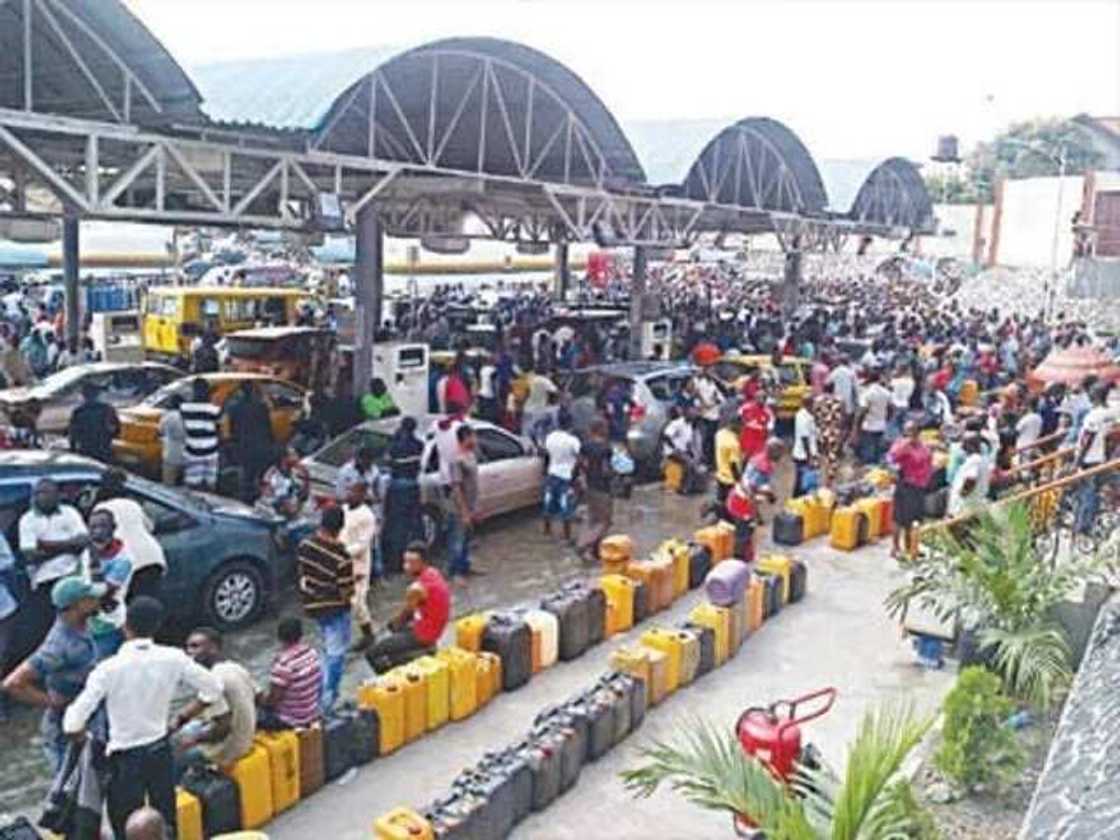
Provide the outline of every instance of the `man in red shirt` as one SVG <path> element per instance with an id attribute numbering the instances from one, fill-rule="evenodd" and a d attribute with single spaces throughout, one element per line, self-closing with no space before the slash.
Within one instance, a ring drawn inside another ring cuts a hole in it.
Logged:
<path id="1" fill-rule="evenodd" d="M 451 593 L 448 583 L 438 569 L 427 564 L 426 547 L 422 542 L 413 542 L 406 549 L 403 556 L 404 571 L 414 580 L 405 592 L 405 604 L 398 615 L 388 623 L 389 632 L 382 635 L 366 652 L 366 660 L 378 675 L 410 660 L 435 646 L 447 625 L 451 610 Z"/>
<path id="2" fill-rule="evenodd" d="M 764 449 L 774 419 L 772 413 L 763 402 L 761 394 L 757 394 L 745 401 L 739 411 L 741 421 L 740 444 L 744 464 Z"/>

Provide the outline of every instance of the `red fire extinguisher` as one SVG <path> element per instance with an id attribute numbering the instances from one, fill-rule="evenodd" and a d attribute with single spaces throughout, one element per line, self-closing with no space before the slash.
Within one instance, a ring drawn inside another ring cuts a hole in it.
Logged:
<path id="1" fill-rule="evenodd" d="M 837 696 L 836 688 L 828 687 L 794 699 L 776 701 L 768 707 L 752 707 L 743 712 L 736 725 L 736 735 L 746 754 L 757 757 L 783 784 L 790 781 L 796 765 L 808 763 L 803 755 L 807 748 L 803 747 L 801 725 L 824 715 L 830 710 Z M 754 824 L 748 815 L 739 815 L 735 820 L 735 826 L 740 836 L 748 837 L 747 829 Z M 814 706 L 811 711 L 799 714 L 799 707 L 810 704 Z"/>

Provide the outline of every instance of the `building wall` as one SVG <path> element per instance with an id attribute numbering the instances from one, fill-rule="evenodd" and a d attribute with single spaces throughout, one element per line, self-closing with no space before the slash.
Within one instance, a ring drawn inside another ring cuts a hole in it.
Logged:
<path id="1" fill-rule="evenodd" d="M 1052 246 L 1056 219 L 1059 226 L 1058 247 L 1058 267 L 1068 264 L 1072 252 L 1073 240 L 1070 224 L 1073 214 L 1082 207 L 1083 178 L 1079 176 L 1068 176 L 1063 179 L 1061 206 L 1059 211 L 1058 202 L 1059 178 L 1053 177 L 1007 180 L 1003 183 L 1001 211 L 999 217 L 998 246 L 993 257 L 996 264 L 1017 267 L 1050 267 Z"/>

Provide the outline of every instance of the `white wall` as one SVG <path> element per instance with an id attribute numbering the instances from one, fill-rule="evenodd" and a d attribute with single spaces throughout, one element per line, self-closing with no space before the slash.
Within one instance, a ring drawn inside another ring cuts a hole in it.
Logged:
<path id="1" fill-rule="evenodd" d="M 930 236 L 921 238 L 921 253 L 941 257 L 951 256 L 969 263 L 973 260 L 976 216 L 979 211 L 976 205 L 952 205 L 940 204 L 934 206 L 934 212 L 942 231 L 952 231 L 952 236 Z M 983 207 L 983 216 L 980 234 L 985 243 L 989 241 L 993 208 L 990 204 Z M 981 260 L 986 258 L 987 246 L 981 251 Z"/>
<path id="2" fill-rule="evenodd" d="M 1058 250 L 1058 267 L 1068 263 L 1072 249 L 1071 217 L 1081 207 L 1083 180 L 1082 176 L 1071 176 L 1062 179 L 1062 198 L 1060 212 L 1057 203 L 1060 178 L 1054 177 L 1009 180 L 1004 183 L 1003 202 L 999 244 L 996 260 L 1001 266 L 1050 267 L 1053 240 L 1056 218 L 1059 227 Z"/>

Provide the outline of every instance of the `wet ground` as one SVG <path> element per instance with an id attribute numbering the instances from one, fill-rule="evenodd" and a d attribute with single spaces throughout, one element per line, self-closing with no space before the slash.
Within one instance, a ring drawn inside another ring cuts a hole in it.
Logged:
<path id="1" fill-rule="evenodd" d="M 634 764 L 636 748 L 653 738 L 670 737 L 685 717 L 699 714 L 731 727 L 743 707 L 835 684 L 842 698 L 830 716 L 812 725 L 812 736 L 831 761 L 842 762 L 844 745 L 866 709 L 887 698 L 907 699 L 932 709 L 949 686 L 951 674 L 920 671 L 880 604 L 900 574 L 881 543 L 852 554 L 837 553 L 820 539 L 795 550 L 810 565 L 809 596 L 765 625 L 729 663 L 652 710 L 641 730 L 583 773 L 579 785 L 542 814 L 535 815 L 514 833 L 519 838 L 666 837 L 671 838 L 732 836 L 726 819 L 701 813 L 666 791 L 642 803 L 631 800 L 619 784 L 617 772 Z M 444 792 L 455 775 L 487 750 L 507 744 L 525 732 L 539 708 L 582 690 L 604 671 L 614 640 L 541 674 L 518 692 L 501 695 L 479 714 L 418 741 L 329 787 L 275 820 L 267 829 L 274 840 L 302 840 L 315 834 L 337 838 L 368 838 L 373 817 L 399 804 L 418 806 Z M 533 601 L 563 582 L 589 574 L 561 538 L 544 536 L 534 511 L 491 522 L 479 532 L 474 554 L 478 565 L 490 573 L 455 593 L 455 613 Z M 652 550 L 664 538 L 689 535 L 697 527 L 702 499 L 670 496 L 654 485 L 636 489 L 633 499 L 616 503 L 616 530 L 631 533 L 640 551 Z M 35 722 L 23 714 L 15 723 L 0 728 L 0 811 L 34 811 L 45 787 L 44 768 L 33 738 Z M 275 649 L 274 632 L 277 618 L 297 611 L 296 603 L 286 598 L 275 615 L 228 640 L 229 654 L 263 677 Z M 397 606 L 404 581 L 396 580 L 373 596 L 374 616 L 389 616 Z M 692 592 L 655 620 L 668 624 L 681 620 L 701 595 Z M 350 693 L 371 673 L 363 660 L 353 659 L 347 670 L 344 691 Z"/>

